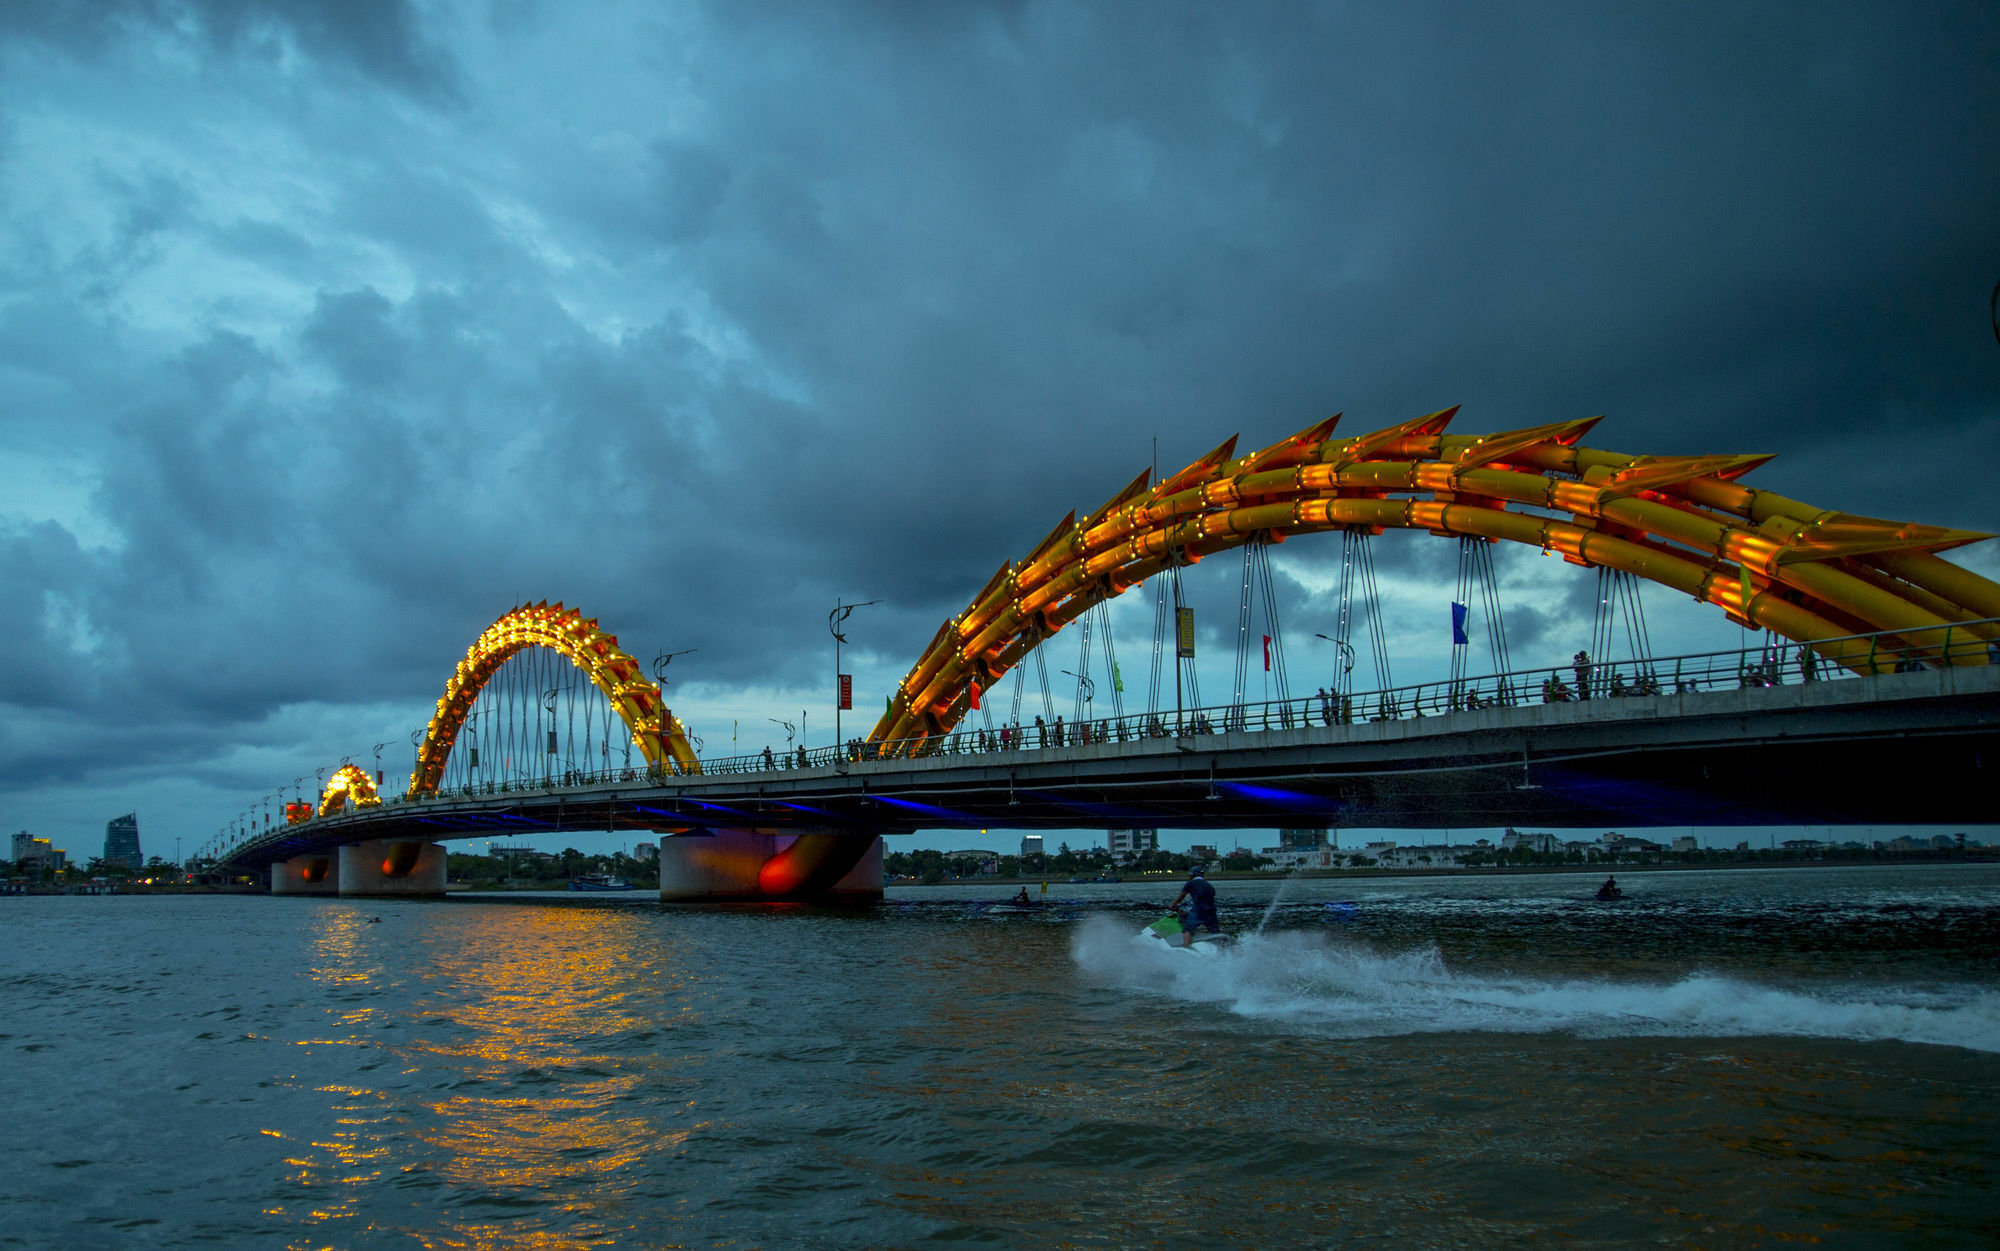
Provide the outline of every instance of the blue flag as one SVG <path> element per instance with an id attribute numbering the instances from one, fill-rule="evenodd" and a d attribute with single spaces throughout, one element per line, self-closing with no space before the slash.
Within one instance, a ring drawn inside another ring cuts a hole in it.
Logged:
<path id="1" fill-rule="evenodd" d="M 1469 610 L 1465 604 L 1455 602 L 1451 604 L 1452 616 L 1452 641 L 1454 645 L 1470 644 L 1466 626 Z"/>

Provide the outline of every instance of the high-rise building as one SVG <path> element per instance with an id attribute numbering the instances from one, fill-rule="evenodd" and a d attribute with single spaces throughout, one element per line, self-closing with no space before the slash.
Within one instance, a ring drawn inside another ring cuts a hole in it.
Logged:
<path id="1" fill-rule="evenodd" d="M 1115 829 L 1107 832 L 1110 852 L 1114 859 L 1121 861 L 1133 859 L 1145 853 L 1158 850 L 1157 830 L 1153 829 L 1141 829 L 1119 830 Z"/>
<path id="2" fill-rule="evenodd" d="M 1328 846 L 1328 831 L 1322 827 L 1309 829 L 1279 829 L 1279 849 L 1285 851 L 1306 851 L 1317 850 Z"/>
<path id="3" fill-rule="evenodd" d="M 1023 858 L 1044 854 L 1044 837 L 1036 833 L 1022 836 L 1019 855 Z"/>
<path id="4" fill-rule="evenodd" d="M 136 815 L 129 813 L 112 819 L 107 823 L 102 861 L 108 865 L 121 865 L 134 869 L 143 868 Z"/>

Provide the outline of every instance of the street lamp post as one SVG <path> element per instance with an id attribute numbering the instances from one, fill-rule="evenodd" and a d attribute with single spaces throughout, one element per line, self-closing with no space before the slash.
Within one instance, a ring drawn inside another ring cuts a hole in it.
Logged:
<path id="1" fill-rule="evenodd" d="M 1314 637 L 1334 643 L 1337 648 L 1341 665 L 1340 682 L 1336 689 L 1336 695 L 1348 689 L 1348 679 L 1355 662 L 1355 654 L 1353 648 L 1345 641 L 1320 633 L 1315 633 Z"/>
<path id="2" fill-rule="evenodd" d="M 1085 721 L 1089 721 L 1091 717 L 1091 706 L 1094 699 L 1094 683 L 1092 679 L 1082 673 L 1065 670 L 1059 672 L 1077 679 L 1079 693 L 1085 706 Z"/>
<path id="3" fill-rule="evenodd" d="M 840 628 L 856 608 L 877 604 L 882 601 L 867 601 L 854 604 L 843 604 L 837 596 L 835 609 L 829 614 L 829 630 L 835 642 L 835 660 L 836 680 L 835 703 L 835 746 L 837 750 L 842 747 L 840 714 L 842 710 L 840 654 L 841 646 L 847 641 Z"/>
<path id="4" fill-rule="evenodd" d="M 1338 656 L 1341 668 L 1335 682 L 1330 701 L 1331 707 L 1322 709 L 1322 720 L 1331 725 L 1334 718 L 1334 710 L 1338 709 L 1344 721 L 1346 714 L 1345 698 L 1351 694 L 1351 674 L 1355 661 L 1355 650 L 1344 640 L 1316 632 L 1314 637 L 1334 644 L 1338 650 Z"/>

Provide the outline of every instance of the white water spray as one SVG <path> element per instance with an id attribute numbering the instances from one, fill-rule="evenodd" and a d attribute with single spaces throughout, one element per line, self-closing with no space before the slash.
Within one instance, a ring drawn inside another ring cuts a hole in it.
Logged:
<path id="1" fill-rule="evenodd" d="M 1292 885 L 1298 879 L 1300 871 L 1294 868 L 1281 881 L 1270 903 L 1264 912 L 1254 933 L 1255 937 L 1261 938 L 1272 917 Z"/>
<path id="2" fill-rule="evenodd" d="M 1774 986 L 1717 974 L 1695 973 L 1670 982 L 1461 975 L 1451 973 L 1434 947 L 1389 954 L 1322 934 L 1284 931 L 1267 937 L 1251 936 L 1205 960 L 1135 939 L 1128 924 L 1095 917 L 1072 940 L 1077 967 L 1098 982 L 1189 1002 L 1212 1004 L 1286 1032 L 1350 1039 L 1448 1032 L 1563 1033 L 1592 1038 L 1628 1036 L 1731 1037 L 1758 1035 L 1904 1041 L 2000 1053 L 2000 993 L 1974 986 L 1920 989 L 1844 984 Z"/>

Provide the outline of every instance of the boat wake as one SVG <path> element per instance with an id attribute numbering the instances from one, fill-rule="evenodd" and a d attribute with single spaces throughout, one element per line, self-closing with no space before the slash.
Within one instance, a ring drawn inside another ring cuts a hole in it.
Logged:
<path id="1" fill-rule="evenodd" d="M 1712 973 L 1696 973 L 1668 982 L 1461 975 L 1449 970 L 1435 948 L 1385 953 L 1362 943 L 1318 933 L 1287 932 L 1244 939 L 1202 961 L 1134 938 L 1130 924 L 1099 917 L 1077 931 L 1072 946 L 1077 967 L 1099 983 L 1223 1007 L 1239 1016 L 1318 1036 L 1355 1038 L 1450 1032 L 1567 1033 L 1582 1037 L 1650 1036 L 1731 1037 L 1767 1035 L 1913 1042 L 2000 1053 L 2000 992 L 1974 986 L 1917 989 L 1834 983 L 1793 990 Z"/>

